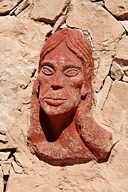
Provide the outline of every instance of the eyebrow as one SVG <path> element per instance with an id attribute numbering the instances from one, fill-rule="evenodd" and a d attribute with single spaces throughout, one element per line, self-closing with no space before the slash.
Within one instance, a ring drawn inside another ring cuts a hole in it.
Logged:
<path id="1" fill-rule="evenodd" d="M 42 67 L 47 65 L 52 68 L 54 69 L 54 65 L 52 63 L 48 62 L 43 62 L 39 65 Z"/>
<path id="2" fill-rule="evenodd" d="M 69 65 L 64 66 L 64 70 L 68 69 L 69 68 L 75 68 L 81 70 L 81 67 L 72 65 L 71 64 Z"/>
<path id="3" fill-rule="evenodd" d="M 71 68 L 75 68 L 79 70 L 82 70 L 82 68 L 78 66 L 74 66 L 73 64 L 69 64 L 69 65 L 64 66 L 63 70 L 65 71 L 67 69 Z M 53 63 L 48 62 L 46 61 L 47 62 L 42 62 L 40 65 L 40 67 L 47 66 L 52 67 L 50 68 L 55 69 L 55 65 L 54 67 Z"/>

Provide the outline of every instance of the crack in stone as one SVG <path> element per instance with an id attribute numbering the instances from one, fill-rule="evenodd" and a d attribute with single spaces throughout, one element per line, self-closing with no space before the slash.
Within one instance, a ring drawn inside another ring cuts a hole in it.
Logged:
<path id="1" fill-rule="evenodd" d="M 8 180 L 9 179 L 9 175 L 4 175 L 3 178 L 4 185 L 3 190 L 3 192 L 6 192 Z"/>
<path id="2" fill-rule="evenodd" d="M 32 78 L 34 77 L 37 70 L 38 69 L 34 69 L 31 75 L 31 79 Z"/>
<path id="3" fill-rule="evenodd" d="M 107 100 L 107 99 L 112 87 L 113 81 L 112 81 L 108 91 L 107 94 L 107 95 L 103 104 L 101 110 L 103 110 L 105 104 Z M 110 77 L 110 76 L 109 75 L 109 77 Z M 106 76 L 106 78 L 107 78 L 107 77 Z"/>
<path id="4" fill-rule="evenodd" d="M 16 9 L 17 6 L 19 6 L 19 4 L 23 1 L 25 0 L 21 0 L 17 3 L 16 4 L 12 9 L 7 11 L 4 13 L 0 13 L 0 16 L 4 16 L 11 15 L 11 12 Z"/>
<path id="5" fill-rule="evenodd" d="M 3 169 L 2 168 L 3 176 L 3 192 L 6 192 L 7 188 L 7 186 L 10 174 L 10 171 L 11 165 L 8 171 L 8 174 L 5 174 Z M 8 160 L 11 159 L 12 159 L 12 156 L 14 158 L 14 154 L 16 151 L 17 150 L 13 148 L 11 149 L 1 149 L 0 152 L 10 152 L 10 155 L 8 156 Z M 14 160 L 15 160 L 16 159 L 14 159 Z"/>
<path id="6" fill-rule="evenodd" d="M 29 6 L 31 4 L 30 0 L 21 0 L 13 9 L 9 14 L 10 15 L 15 15 L 16 16 Z"/>

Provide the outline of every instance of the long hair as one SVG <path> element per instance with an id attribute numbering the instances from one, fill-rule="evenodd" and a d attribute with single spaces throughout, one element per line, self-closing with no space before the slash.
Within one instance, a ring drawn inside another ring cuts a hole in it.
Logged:
<path id="1" fill-rule="evenodd" d="M 90 106 L 89 109 L 92 105 L 92 86 L 93 70 L 93 66 L 94 64 L 92 56 L 92 51 L 90 43 L 83 33 L 80 30 L 76 29 L 70 29 L 66 28 L 56 32 L 48 38 L 48 39 L 43 46 L 40 55 L 39 66 L 38 71 L 40 71 L 41 65 L 41 63 L 46 55 L 64 41 L 68 49 L 72 51 L 81 61 L 84 66 L 84 76 L 85 86 L 86 86 L 89 93 L 87 98 L 85 99 L 89 99 Z"/>

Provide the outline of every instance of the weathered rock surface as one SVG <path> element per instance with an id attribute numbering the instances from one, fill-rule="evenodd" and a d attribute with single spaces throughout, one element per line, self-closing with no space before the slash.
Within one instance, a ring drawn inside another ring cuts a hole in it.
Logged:
<path id="1" fill-rule="evenodd" d="M 104 0 L 105 4 L 105 7 L 116 17 L 122 19 L 128 19 L 128 1 L 126 0 Z"/>
<path id="2" fill-rule="evenodd" d="M 54 26 L 52 32 L 53 35 L 55 31 L 57 31 L 58 28 L 62 25 L 63 25 L 66 18 L 66 17 L 67 16 L 63 15 L 59 17 Z"/>
<path id="3" fill-rule="evenodd" d="M 3 183 L 3 179 L 4 178 L 0 177 L 0 191 L 3 192 L 4 187 Z"/>
<path id="4" fill-rule="evenodd" d="M 107 162 L 99 164 L 92 162 L 85 164 L 70 166 L 59 167 L 51 166 L 46 163 L 39 161 L 36 156 L 32 155 L 26 145 L 26 139 L 27 131 L 30 125 L 30 105 L 31 89 L 32 83 L 38 64 L 39 51 L 47 33 L 52 29 L 49 25 L 45 25 L 41 22 L 36 23 L 30 19 L 30 6 L 17 16 L 3 16 L 11 11 L 19 0 L 0 1 L 0 12 L 2 16 L 0 18 L 0 43 L 1 41 L 0 51 L 0 127 L 1 138 L 0 145 L 0 149 L 4 151 L 11 151 L 12 156 L 8 160 L 0 161 L 0 192 L 3 192 L 4 183 L 3 178 L 4 175 L 9 175 L 6 192 L 56 192 L 74 192 L 78 191 L 97 192 L 128 192 L 128 168 L 127 164 L 128 160 L 128 87 L 127 79 L 128 73 L 128 62 L 127 38 L 124 33 L 123 39 L 119 41 L 124 31 L 122 24 L 127 32 L 127 20 L 123 21 L 119 21 L 114 19 L 110 12 L 97 5 L 96 1 L 92 3 L 88 1 L 78 1 L 72 0 L 73 6 L 66 23 L 70 26 L 89 30 L 92 36 L 95 50 L 94 54 L 95 64 L 95 81 L 94 90 L 96 90 L 96 107 L 98 110 L 96 119 L 107 129 L 113 133 L 114 141 L 118 141 L 114 147 Z M 124 73 L 123 77 L 118 81 L 114 81 L 109 77 L 110 73 L 110 67 L 113 62 L 112 59 L 120 66 Z M 109 0 L 109 3 L 116 2 L 112 5 L 114 13 L 120 10 L 119 19 L 124 19 L 125 11 L 124 7 L 128 1 L 120 0 L 120 5 L 125 2 L 122 8 L 118 8 L 119 0 Z M 55 1 L 61 3 L 56 9 L 48 5 L 47 11 L 51 10 L 49 14 L 55 13 L 51 19 L 57 18 L 61 11 L 58 12 L 60 6 L 62 7 L 62 1 Z M 55 23 L 54 31 L 61 24 L 59 19 L 60 24 Z M 33 12 L 38 3 L 35 1 Z M 39 7 L 41 13 L 44 8 Z M 7 138 L 8 142 L 3 143 Z M 51 0 L 51 5 L 54 3 Z M 115 16 L 118 19 L 117 13 Z M 2 5 L 8 5 L 5 7 Z"/>
<path id="5" fill-rule="evenodd" d="M 10 130 L 15 132 L 15 134 L 19 132 L 10 128 L 14 126 L 14 122 L 16 122 L 16 113 L 21 113 L 21 105 L 28 106 L 29 102 L 30 102 L 31 92 L 31 78 L 35 70 L 39 52 L 41 45 L 45 38 L 46 33 L 50 31 L 51 27 L 47 25 L 40 25 L 31 20 L 21 20 L 14 17 L 8 17 L 0 18 L 0 26 L 1 24 L 0 33 L 1 33 L 0 40 L 1 41 L 0 54 L 1 54 L 0 61 L 1 68 L 0 69 L 0 75 L 1 81 L 0 92 L 1 122 L 0 120 L 1 126 L 1 130 L 6 131 L 9 127 Z M 13 103 L 13 107 L 10 107 L 12 104 Z M 24 95 L 25 91 L 27 93 Z"/>
<path id="6" fill-rule="evenodd" d="M 5 143 L 8 141 L 6 135 L 0 134 L 0 142 Z"/>
<path id="7" fill-rule="evenodd" d="M 22 174 L 23 172 L 23 171 L 22 167 L 18 166 L 16 162 L 14 161 L 12 161 L 12 165 L 14 172 L 18 174 Z"/>
<path id="8" fill-rule="evenodd" d="M 114 60 L 115 60 L 119 63 L 121 64 L 119 65 L 124 65 L 128 66 L 128 37 L 126 36 L 120 40 L 117 46 L 116 53 Z"/>
<path id="9" fill-rule="evenodd" d="M 100 91 L 99 93 L 95 93 L 96 101 L 97 102 L 96 105 L 97 110 L 102 110 L 105 102 L 108 95 L 108 93 L 112 84 L 112 80 L 108 75 L 107 78 L 105 80 L 104 85 Z"/>
<path id="10" fill-rule="evenodd" d="M 68 26 L 73 27 L 75 27 L 87 30 L 90 32 L 93 40 L 95 50 L 111 50 L 115 48 L 116 41 L 117 43 L 121 37 L 121 36 L 124 31 L 123 27 L 119 24 L 115 18 L 111 16 L 108 12 L 99 5 L 99 6 L 93 3 L 86 1 L 79 1 L 81 0 L 75 1 L 75 0 L 71 3 L 73 3 L 73 6 L 71 11 L 69 12 L 68 17 L 66 22 Z M 106 24 L 107 22 L 107 26 Z"/>
<path id="11" fill-rule="evenodd" d="M 3 192 L 4 183 L 3 182 L 3 174 L 0 166 L 0 191 Z"/>
<path id="12" fill-rule="evenodd" d="M 11 150 L 15 150 L 20 145 L 17 143 L 21 143 L 22 147 L 25 142 L 25 136 L 27 133 L 27 126 L 29 126 L 29 114 L 31 91 L 31 82 L 37 68 L 36 63 L 38 60 L 39 55 L 39 51 L 47 33 L 52 29 L 49 25 L 40 25 L 31 20 L 22 19 L 11 16 L 7 16 L 5 17 L 0 17 L 0 26 L 1 24 L 0 33 L 0 39 L 1 43 L 0 52 L 1 56 L 0 61 L 1 68 L 0 69 L 0 100 L 1 114 L 0 125 L 1 123 L 0 132 L 4 135 L 1 135 L 0 149 L 8 152 L 6 153 L 2 153 L 1 160 L 3 160 L 1 164 L 3 175 L 10 175 L 11 166 L 17 174 L 22 174 L 22 165 L 18 166 L 12 159 L 7 160 L 9 154 Z M 6 133 L 7 135 L 8 142 L 4 143 L 6 140 Z M 25 116 L 23 115 L 23 111 L 25 112 Z M 19 118 L 19 121 L 15 120 Z M 15 188 L 17 192 L 19 190 Z M 25 162 L 28 164 L 30 162 Z"/>
<path id="13" fill-rule="evenodd" d="M 94 90 L 97 92 L 99 92 L 102 87 L 103 87 L 103 83 L 109 72 L 112 61 L 112 57 L 113 53 L 111 52 L 96 52 L 96 54 L 94 56 L 96 62 L 98 63 L 96 68 L 96 72 L 95 72 L 96 74 L 94 78 Z"/>
<path id="14" fill-rule="evenodd" d="M 49 22 L 51 23 L 55 23 L 56 19 L 62 14 L 63 14 L 63 13 L 65 9 L 68 5 L 70 2 L 70 0 L 58 0 L 54 1 L 50 0 L 36 0 L 34 1 L 34 5 L 31 15 L 31 17 L 36 20 Z"/>
<path id="15" fill-rule="evenodd" d="M 58 191 L 56 192 L 65 191 L 69 192 L 78 190 L 81 191 L 101 192 L 100 191 L 106 192 L 110 191 L 111 192 L 117 191 L 118 192 L 123 191 L 121 192 L 126 192 L 128 188 L 127 179 L 127 167 L 126 169 L 127 161 L 127 157 L 126 150 L 122 144 L 117 144 L 112 153 L 112 157 L 107 164 L 103 163 L 98 165 L 93 162 L 86 164 L 63 167 L 48 166 L 47 164 L 41 163 L 37 160 L 33 158 L 33 163 L 29 170 L 28 174 L 16 174 L 12 169 L 7 186 L 7 192 L 14 192 L 16 188 L 19 192 L 23 192 L 24 189 L 28 192 L 40 192 L 45 190 L 47 192 L 51 192 Z M 122 163 L 121 158 L 124 157 L 124 161 Z M 25 168 L 28 169 L 29 165 Z M 119 150 L 122 148 L 123 146 L 123 150 Z M 122 168 L 123 172 L 120 172 Z"/>
<path id="16" fill-rule="evenodd" d="M 0 161 L 6 161 L 8 158 L 11 152 L 9 151 L 5 152 L 0 152 Z"/>
<path id="17" fill-rule="evenodd" d="M 114 48 L 116 47 L 116 43 L 121 39 L 121 35 L 123 34 L 124 30 L 123 28 L 116 19 L 109 14 L 108 13 L 105 9 L 100 6 L 90 2 L 86 1 L 72 1 L 72 9 L 69 13 L 66 22 L 68 26 L 73 27 L 82 28 L 80 29 L 88 30 L 91 34 L 95 52 L 94 53 L 95 65 L 97 69 L 96 70 L 95 84 L 94 87 L 95 91 L 99 92 L 99 91 L 103 85 L 103 82 L 109 72 L 110 67 L 112 62 L 112 58 L 114 54 Z M 99 51 L 102 50 L 102 52 Z"/>
<path id="18" fill-rule="evenodd" d="M 12 0 L 14 1 L 10 0 L 1 0 L 0 3 L 0 14 L 3 15 L 1 14 L 5 15 L 3 14 L 8 14 L 14 7 L 22 1 L 23 0 Z"/>
<path id="19" fill-rule="evenodd" d="M 123 79 L 123 81 L 127 82 L 128 70 L 128 53 L 127 55 L 128 51 L 128 40 L 127 36 L 125 37 L 121 40 L 119 42 L 117 45 L 116 54 L 113 61 L 111 69 L 111 77 L 116 80 L 120 80 Z"/>
<path id="20" fill-rule="evenodd" d="M 32 0 L 23 0 L 20 4 L 16 9 L 12 10 L 12 12 L 10 12 L 11 16 L 14 12 L 15 14 L 16 15 L 17 15 L 23 11 L 25 10 L 23 9 L 26 9 L 29 5 L 31 1 Z"/>
<path id="21" fill-rule="evenodd" d="M 124 72 L 120 65 L 115 62 L 113 62 L 111 69 L 111 77 L 116 80 L 121 80 L 124 74 Z"/>
<path id="22" fill-rule="evenodd" d="M 124 75 L 122 80 L 125 82 L 128 82 L 128 76 Z"/>
<path id="23" fill-rule="evenodd" d="M 128 115 L 128 96 L 127 98 L 128 92 L 128 84 L 123 82 L 118 81 L 114 81 L 116 82 L 113 82 L 112 86 L 106 101 L 103 110 L 103 114 L 104 124 L 113 129 L 118 136 L 122 131 L 122 127 L 124 123 L 127 119 Z"/>
<path id="24" fill-rule="evenodd" d="M 8 159 L 7 161 L 2 161 L 1 163 L 1 167 L 3 175 L 4 176 L 5 175 L 9 175 L 10 173 L 11 165 L 12 159 Z"/>
<path id="25" fill-rule="evenodd" d="M 127 32 L 128 32 L 128 20 L 123 20 L 125 21 L 120 21 L 120 22 Z"/>

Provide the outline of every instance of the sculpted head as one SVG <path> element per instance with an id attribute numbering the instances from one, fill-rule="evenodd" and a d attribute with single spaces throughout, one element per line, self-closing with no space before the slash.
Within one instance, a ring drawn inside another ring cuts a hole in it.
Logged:
<path id="1" fill-rule="evenodd" d="M 90 44 L 81 31 L 74 29 L 63 29 L 50 36 L 44 45 L 41 51 L 37 78 L 34 82 L 33 87 L 31 105 L 31 126 L 28 132 L 28 144 L 33 153 L 39 157 L 39 159 L 43 160 L 53 165 L 70 165 L 76 163 L 84 163 L 94 159 L 97 161 L 106 160 L 108 157 L 112 144 L 112 135 L 101 127 L 94 119 L 91 113 L 92 101 L 92 86 L 93 64 L 92 53 Z"/>
<path id="2" fill-rule="evenodd" d="M 40 58 L 38 75 L 39 87 L 39 99 L 40 105 L 42 109 L 49 117 L 56 116 L 61 116 L 65 115 L 74 114 L 79 106 L 82 100 L 86 100 L 88 107 L 91 107 L 92 97 L 92 85 L 91 87 L 93 62 L 91 48 L 89 43 L 80 30 L 63 29 L 63 30 L 57 32 L 48 39 L 44 45 L 41 51 Z"/>

